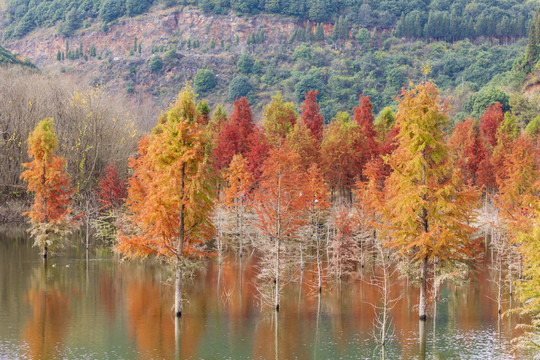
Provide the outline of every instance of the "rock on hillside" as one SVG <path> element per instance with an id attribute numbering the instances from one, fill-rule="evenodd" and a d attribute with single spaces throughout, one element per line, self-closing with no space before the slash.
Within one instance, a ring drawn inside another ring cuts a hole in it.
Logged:
<path id="1" fill-rule="evenodd" d="M 181 11 L 175 8 L 163 9 L 156 8 L 155 11 L 133 18 L 123 18 L 103 32 L 100 24 L 95 24 L 85 29 L 79 30 L 74 36 L 66 38 L 58 34 L 53 28 L 36 30 L 27 36 L 7 44 L 11 50 L 31 59 L 41 68 L 54 74 L 62 72 L 77 74 L 82 81 L 91 84 L 100 84 L 114 91 L 128 91 L 138 98 L 151 98 L 161 106 L 165 106 L 174 98 L 184 82 L 193 79 L 198 69 L 207 68 L 214 70 L 217 76 L 218 88 L 207 97 L 211 105 L 226 101 L 228 84 L 236 72 L 236 61 L 241 53 L 253 51 L 253 46 L 269 47 L 264 51 L 268 53 L 287 43 L 288 38 L 298 25 L 294 19 L 272 16 L 243 17 L 232 14 L 228 15 L 206 15 L 197 9 L 185 8 Z M 150 59 L 154 56 L 153 52 L 164 57 L 164 67 L 162 72 L 152 73 L 148 65 Z M 247 46 L 246 41 L 250 34 L 264 30 L 266 40 L 264 44 Z M 76 51 L 82 45 L 83 55 L 74 60 L 57 61 L 58 52 Z M 176 56 L 166 58 L 162 52 L 172 48 L 177 50 Z M 188 48 L 188 41 L 192 44 L 199 42 L 198 49 Z M 91 47 L 96 47 L 96 57 L 89 56 Z M 140 46 L 141 52 L 134 48 L 135 38 Z"/>

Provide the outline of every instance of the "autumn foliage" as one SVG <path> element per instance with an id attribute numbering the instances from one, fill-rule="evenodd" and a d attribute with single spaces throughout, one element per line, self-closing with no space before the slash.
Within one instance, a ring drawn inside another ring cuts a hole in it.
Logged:
<path id="1" fill-rule="evenodd" d="M 309 90 L 305 95 L 305 100 L 302 105 L 301 118 L 302 122 L 306 124 L 311 134 L 316 140 L 319 144 L 322 141 L 323 133 L 324 118 L 320 112 L 319 106 L 317 102 L 317 95 L 320 93 L 317 91 Z"/>
<path id="2" fill-rule="evenodd" d="M 120 230 L 116 250 L 129 257 L 155 255 L 169 259 L 176 265 L 176 275 L 175 311 L 177 316 L 181 316 L 182 286 L 182 261 L 183 257 L 206 254 L 198 245 L 212 236 L 213 228 L 210 216 L 213 206 L 214 192 L 204 133 L 201 124 L 197 123 L 193 92 L 188 87 L 181 92 L 169 111 L 162 115 L 152 133 L 140 141 L 138 158 L 129 161 L 134 174 L 128 181 L 128 197 L 126 202 L 129 212 L 127 219 L 131 226 Z"/>
<path id="3" fill-rule="evenodd" d="M 29 217 L 32 226 L 31 233 L 35 240 L 35 246 L 40 247 L 45 258 L 48 250 L 52 250 L 60 245 L 64 235 L 69 231 L 71 209 L 69 208 L 75 189 L 70 187 L 70 176 L 65 170 L 67 161 L 62 157 L 52 154 L 58 148 L 58 140 L 53 128 L 53 119 L 47 118 L 38 124 L 28 138 L 28 154 L 33 160 L 22 165 L 27 169 L 21 174 L 21 178 L 28 183 L 28 191 L 34 192 L 34 200 L 31 210 L 23 214 Z"/>
<path id="4" fill-rule="evenodd" d="M 102 206 L 101 209 L 107 209 L 116 208 L 122 204 L 124 199 L 127 195 L 127 193 L 124 181 L 119 177 L 117 167 L 115 163 L 110 163 L 105 169 L 99 180 L 99 184 L 97 188 L 97 194 Z"/>

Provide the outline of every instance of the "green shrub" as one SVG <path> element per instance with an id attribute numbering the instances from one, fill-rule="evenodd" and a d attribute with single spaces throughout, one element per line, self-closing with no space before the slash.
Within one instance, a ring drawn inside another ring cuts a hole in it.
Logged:
<path id="1" fill-rule="evenodd" d="M 194 87 L 196 93 L 201 94 L 208 92 L 212 90 L 216 87 L 217 83 L 213 71 L 206 69 L 201 69 L 197 71 L 194 80 Z"/>

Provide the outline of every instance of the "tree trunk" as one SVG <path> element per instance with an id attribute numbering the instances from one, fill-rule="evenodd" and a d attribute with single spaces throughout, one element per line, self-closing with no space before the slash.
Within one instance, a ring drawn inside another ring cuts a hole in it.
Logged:
<path id="1" fill-rule="evenodd" d="M 428 258 L 425 256 L 422 262 L 421 285 L 420 291 L 419 310 L 419 319 L 424 322 L 427 318 L 427 282 L 428 262 Z"/>
<path id="2" fill-rule="evenodd" d="M 176 268 L 175 294 L 175 314 L 177 318 L 181 318 L 182 306 L 182 270 L 180 262 L 180 259 L 177 259 Z"/>
<path id="3" fill-rule="evenodd" d="M 176 257 L 177 255 L 176 264 L 176 270 L 175 293 L 175 314 L 177 318 L 181 318 L 182 306 L 182 269 L 181 258 L 183 251 L 183 246 L 185 238 L 185 206 L 183 202 L 185 185 L 185 164 L 183 164 L 181 174 L 181 201 L 179 219 L 179 233 Z"/>

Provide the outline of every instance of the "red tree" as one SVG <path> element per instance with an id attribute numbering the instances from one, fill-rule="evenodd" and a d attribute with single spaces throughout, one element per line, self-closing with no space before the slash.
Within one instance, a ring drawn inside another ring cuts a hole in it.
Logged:
<path id="1" fill-rule="evenodd" d="M 301 117 L 302 121 L 306 124 L 310 131 L 312 136 L 316 139 L 318 144 L 320 145 L 323 135 L 323 129 L 324 119 L 320 111 L 316 96 L 319 94 L 319 91 L 314 91 L 310 89 L 305 95 L 305 100 L 302 106 L 302 113 Z"/>
<path id="2" fill-rule="evenodd" d="M 493 168 L 491 164 L 491 154 L 487 147 L 486 139 L 482 136 L 479 124 L 471 118 L 457 125 L 454 129 L 449 145 L 455 159 L 456 165 L 460 167 L 465 178 L 471 180 L 473 185 L 490 187 L 491 188 L 495 187 L 495 177 L 493 172 Z"/>
<path id="3" fill-rule="evenodd" d="M 256 128 L 253 120 L 249 102 L 245 96 L 234 101 L 234 109 L 230 116 L 229 121 L 223 124 L 219 133 L 216 147 L 213 149 L 214 164 L 216 168 L 221 169 L 227 167 L 235 154 L 240 154 L 244 156 L 251 150 L 252 139 L 250 138 Z"/>
<path id="4" fill-rule="evenodd" d="M 378 153 L 378 144 L 376 140 L 377 134 L 374 125 L 374 117 L 372 111 L 372 105 L 369 99 L 369 95 L 365 97 L 360 94 L 359 101 L 359 107 L 353 108 L 354 114 L 354 121 L 359 125 L 360 138 L 360 142 L 355 145 L 358 155 L 358 172 L 361 172 L 369 160 Z"/>
<path id="5" fill-rule="evenodd" d="M 483 136 L 489 143 L 493 147 L 495 147 L 497 143 L 497 130 L 504 118 L 504 115 L 502 109 L 502 105 L 497 102 L 495 104 L 489 105 L 483 115 L 480 119 L 480 129 Z"/>
<path id="6" fill-rule="evenodd" d="M 127 192 L 125 182 L 119 178 L 116 164 L 111 162 L 105 169 L 99 179 L 99 185 L 97 189 L 97 195 L 102 205 L 102 209 L 115 208 L 119 206 L 123 203 L 123 199 L 127 197 Z"/>

